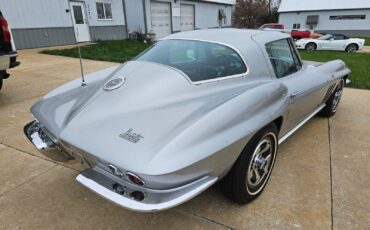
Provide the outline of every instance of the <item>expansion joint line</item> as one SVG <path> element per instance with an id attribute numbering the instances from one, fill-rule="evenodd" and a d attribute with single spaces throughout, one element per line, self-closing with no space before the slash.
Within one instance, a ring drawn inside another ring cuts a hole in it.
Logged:
<path id="1" fill-rule="evenodd" d="M 333 218 L 333 181 L 332 174 L 333 176 L 332 169 L 332 156 L 331 139 L 331 133 L 330 118 L 328 118 L 328 133 L 329 151 L 329 157 L 330 175 L 330 188 L 331 206 L 331 229 L 333 230 L 334 221 Z"/>

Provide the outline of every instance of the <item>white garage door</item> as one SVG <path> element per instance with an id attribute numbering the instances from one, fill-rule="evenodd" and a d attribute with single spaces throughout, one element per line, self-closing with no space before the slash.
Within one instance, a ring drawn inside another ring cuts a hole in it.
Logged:
<path id="1" fill-rule="evenodd" d="M 185 4 L 181 4 L 180 6 L 181 24 L 181 31 L 193 30 L 194 28 L 194 15 L 195 11 L 194 9 L 194 5 Z"/>
<path id="2" fill-rule="evenodd" d="M 152 29 L 156 35 L 156 39 L 159 39 L 163 37 L 171 34 L 171 14 L 170 3 L 155 2 L 151 2 L 151 23 Z"/>

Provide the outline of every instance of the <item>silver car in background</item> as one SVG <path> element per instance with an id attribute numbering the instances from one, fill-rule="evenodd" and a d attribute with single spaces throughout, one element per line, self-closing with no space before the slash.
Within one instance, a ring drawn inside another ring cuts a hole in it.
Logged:
<path id="1" fill-rule="evenodd" d="M 284 33 L 231 29 L 209 29 L 173 34 L 159 41 L 132 61 L 127 62 L 115 69 L 111 68 L 87 76 L 87 85 L 82 87 L 78 79 L 68 83 L 50 92 L 31 108 L 35 120 L 25 126 L 24 131 L 29 140 L 43 153 L 53 159 L 63 161 L 78 158 L 87 168 L 75 178 L 83 185 L 109 200 L 128 209 L 139 211 L 156 211 L 171 208 L 192 198 L 219 181 L 223 191 L 230 199 L 243 204 L 248 203 L 260 195 L 268 180 L 275 162 L 278 146 L 300 127 L 317 113 L 331 117 L 337 110 L 345 81 L 350 71 L 343 61 L 335 60 L 324 64 L 302 61 L 290 36 Z"/>

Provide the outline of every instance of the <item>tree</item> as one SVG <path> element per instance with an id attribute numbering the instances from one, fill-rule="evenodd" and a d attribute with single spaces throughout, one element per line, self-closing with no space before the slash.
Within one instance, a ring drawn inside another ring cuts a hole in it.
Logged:
<path id="1" fill-rule="evenodd" d="M 265 0 L 236 0 L 235 10 L 234 15 L 234 26 L 236 27 L 251 28 L 257 28 L 261 25 L 265 23 L 266 19 L 266 16 L 269 15 L 269 9 L 268 2 Z"/>
<path id="2" fill-rule="evenodd" d="M 281 0 L 267 0 L 268 8 L 268 14 L 265 21 L 267 23 L 277 23 L 278 21 L 278 9 L 281 3 Z"/>

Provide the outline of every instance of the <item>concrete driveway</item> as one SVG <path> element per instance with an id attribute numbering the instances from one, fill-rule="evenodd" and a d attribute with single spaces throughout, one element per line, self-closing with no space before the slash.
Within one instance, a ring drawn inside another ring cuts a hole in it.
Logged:
<path id="1" fill-rule="evenodd" d="M 11 71 L 12 76 L 6 81 L 0 96 L 0 229 L 184 229 L 332 229 L 369 229 L 370 222 L 370 91 L 346 89 L 339 111 L 333 118 L 328 119 L 316 117 L 280 146 L 278 158 L 270 180 L 263 194 L 255 201 L 248 205 L 242 206 L 232 203 L 222 195 L 217 185 L 190 201 L 173 209 L 157 213 L 137 213 L 123 209 L 105 200 L 78 184 L 74 179 L 81 169 L 77 161 L 67 164 L 59 164 L 43 158 L 25 138 L 22 131 L 24 124 L 32 119 L 28 108 L 40 97 L 52 89 L 79 76 L 79 64 L 78 59 L 37 54 L 37 50 L 20 51 L 21 66 Z M 115 65 L 111 63 L 85 60 L 85 72 L 91 72 Z"/>

